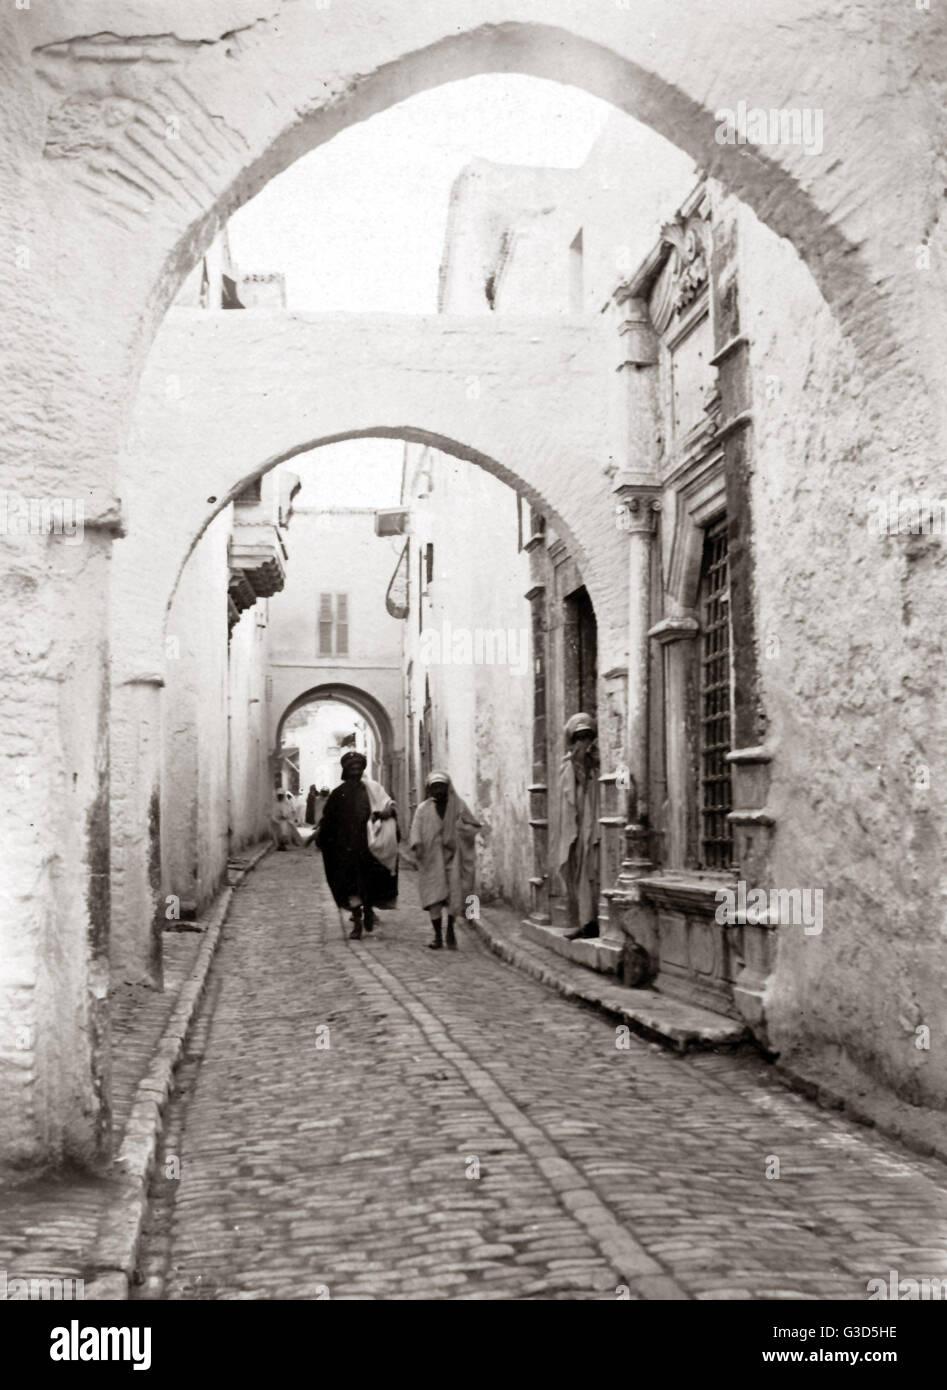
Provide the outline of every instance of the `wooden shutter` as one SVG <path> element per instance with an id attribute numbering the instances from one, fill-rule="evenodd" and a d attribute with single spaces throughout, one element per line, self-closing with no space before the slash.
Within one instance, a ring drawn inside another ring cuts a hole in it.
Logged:
<path id="1" fill-rule="evenodd" d="M 347 594 L 336 594 L 336 655 L 347 655 L 349 651 L 349 633 L 348 600 Z"/>
<path id="2" fill-rule="evenodd" d="M 333 619 L 332 604 L 332 595 L 328 593 L 321 593 L 320 600 L 318 626 L 318 649 L 319 655 L 331 655 L 333 651 L 332 640 Z"/>

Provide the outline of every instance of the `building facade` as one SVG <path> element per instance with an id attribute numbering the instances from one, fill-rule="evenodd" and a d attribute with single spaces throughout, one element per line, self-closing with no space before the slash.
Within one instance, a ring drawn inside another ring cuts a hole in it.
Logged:
<path id="1" fill-rule="evenodd" d="M 541 507 L 512 502 L 495 482 L 481 494 L 462 466 L 429 449 L 409 446 L 404 503 L 411 511 L 412 602 L 407 637 L 409 780 L 416 787 L 432 763 L 454 761 L 475 801 L 479 768 L 495 746 L 509 758 L 502 811 L 494 798 L 485 819 L 500 821 L 505 836 L 531 848 L 496 872 L 486 836 L 479 850 L 485 889 L 526 907 L 529 934 L 547 943 L 575 926 L 559 864 L 561 802 L 558 786 L 565 721 L 582 708 L 596 715 L 601 753 L 598 942 L 580 947 L 583 963 L 742 1023 L 760 1045 L 863 1095 L 874 1077 L 899 1075 L 906 1096 L 920 1096 L 930 1062 L 904 1021 L 926 1017 L 920 978 L 908 965 L 919 945 L 915 934 L 896 929 L 888 945 L 908 974 L 890 996 L 872 978 L 885 913 L 852 914 L 858 891 L 847 867 L 829 864 L 824 839 L 809 832 L 808 803 L 826 796 L 826 764 L 840 780 L 852 769 L 833 732 L 853 709 L 840 671 L 832 698 L 806 639 L 816 615 L 801 594 L 789 600 L 782 569 L 824 538 L 822 519 L 803 499 L 826 485 L 824 452 L 859 430 L 848 404 L 821 419 L 816 404 L 847 366 L 827 367 L 833 349 L 849 360 L 795 252 L 714 182 L 680 161 L 662 170 L 662 186 L 651 190 L 614 174 L 634 164 L 633 140 L 613 121 L 580 171 L 521 171 L 477 163 L 455 185 L 441 276 L 441 309 L 476 314 L 596 314 L 614 336 L 616 457 L 605 469 L 625 556 L 612 581 L 628 593 L 625 659 L 598 654 L 596 606 L 577 557 Z M 439 553 L 427 538 L 449 536 L 448 556 L 463 554 L 462 626 L 530 631 L 530 690 L 439 670 L 417 669 L 425 630 L 438 622 Z M 923 801 L 924 759 L 906 752 L 904 793 L 916 807 Z M 883 1046 L 845 999 L 867 1001 L 887 1040 Z M 874 886 L 899 919 L 894 863 L 885 890 L 873 871 Z M 794 321 L 811 326 L 805 341 L 792 329 Z M 895 1018 L 894 996 L 912 1002 Z M 860 566 L 867 530 L 851 563 Z M 603 197 L 602 170 L 614 181 Z"/>

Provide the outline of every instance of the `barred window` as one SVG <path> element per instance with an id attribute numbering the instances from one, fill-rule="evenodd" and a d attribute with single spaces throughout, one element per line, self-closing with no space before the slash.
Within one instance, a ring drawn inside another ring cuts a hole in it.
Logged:
<path id="1" fill-rule="evenodd" d="M 732 807 L 731 772 L 726 757 L 731 748 L 731 686 L 727 519 L 723 517 L 706 529 L 700 593 L 701 639 L 700 729 L 701 835 L 702 863 L 704 868 L 729 868 L 732 860 L 732 831 L 727 817 Z"/>

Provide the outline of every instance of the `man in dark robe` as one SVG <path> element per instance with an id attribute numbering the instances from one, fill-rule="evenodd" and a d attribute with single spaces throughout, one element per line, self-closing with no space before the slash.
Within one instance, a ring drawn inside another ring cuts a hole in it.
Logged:
<path id="1" fill-rule="evenodd" d="M 361 939 L 363 930 L 370 935 L 374 926 L 374 907 L 395 907 L 397 896 L 397 825 L 395 803 L 379 783 L 362 777 L 368 762 L 362 753 L 352 750 L 342 756 L 342 782 L 330 794 L 324 808 L 317 835 L 328 883 L 337 906 L 351 909 L 353 925 L 350 939 Z"/>

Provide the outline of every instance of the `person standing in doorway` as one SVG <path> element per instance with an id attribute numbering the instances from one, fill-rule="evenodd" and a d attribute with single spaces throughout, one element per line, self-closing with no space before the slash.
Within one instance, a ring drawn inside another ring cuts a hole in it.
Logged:
<path id="1" fill-rule="evenodd" d="M 306 824 L 313 826 L 317 824 L 316 814 L 317 792 L 315 784 L 311 784 L 308 790 L 306 802 L 305 820 Z"/>
<path id="2" fill-rule="evenodd" d="M 314 840 L 322 852 L 327 881 L 336 904 L 351 911 L 353 927 L 349 935 L 351 939 L 361 939 L 363 932 L 370 935 L 375 925 L 374 908 L 395 907 L 397 898 L 398 835 L 395 803 L 380 784 L 363 776 L 368 762 L 362 753 L 351 749 L 341 758 L 342 782 L 329 794 Z"/>
<path id="3" fill-rule="evenodd" d="M 430 916 L 434 933 L 430 948 L 456 950 L 455 918 L 465 915 L 466 902 L 473 889 L 475 836 L 482 824 L 456 792 L 447 773 L 437 770 L 429 775 L 426 786 L 427 796 L 418 807 L 411 827 L 410 844 L 418 862 L 419 876 L 418 888 L 422 906 Z"/>
<path id="4" fill-rule="evenodd" d="M 567 891 L 573 928 L 568 934 L 569 939 L 597 937 L 599 933 L 597 920 L 599 881 L 599 760 L 595 722 L 587 713 L 581 712 L 570 717 L 565 727 L 566 748 L 560 771 L 559 867 Z"/>

